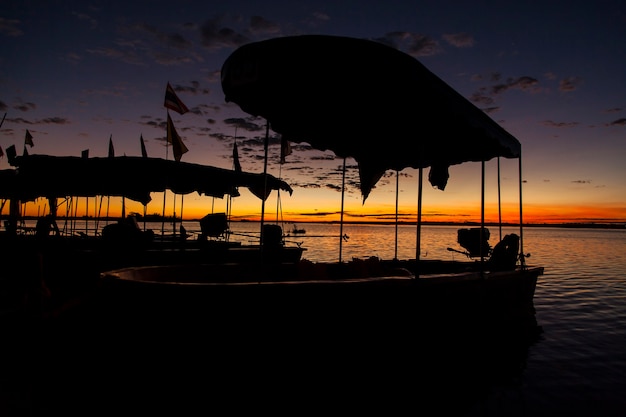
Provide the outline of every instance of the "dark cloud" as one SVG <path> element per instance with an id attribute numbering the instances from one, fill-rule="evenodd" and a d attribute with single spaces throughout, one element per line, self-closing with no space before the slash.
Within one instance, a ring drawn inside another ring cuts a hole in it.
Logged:
<path id="1" fill-rule="evenodd" d="M 582 79 L 578 77 L 570 77 L 560 81 L 559 86 L 559 90 L 564 92 L 568 92 L 575 91 L 582 83 Z"/>
<path id="2" fill-rule="evenodd" d="M 25 33 L 19 28 L 21 21 L 16 19 L 7 19 L 0 17 L 0 35 L 5 35 L 11 37 L 19 37 Z"/>
<path id="3" fill-rule="evenodd" d="M 542 125 L 548 127 L 562 128 L 566 128 L 575 127 L 579 125 L 579 123 L 577 122 L 557 122 L 549 120 L 545 120 L 541 122 Z"/>
<path id="4" fill-rule="evenodd" d="M 248 37 L 241 34 L 233 29 L 226 27 L 220 27 L 221 23 L 219 19 L 209 19 L 200 28 L 201 41 L 202 45 L 210 49 L 233 48 L 240 46 L 251 41 Z"/>
<path id="5" fill-rule="evenodd" d="M 404 31 L 388 32 L 384 37 L 372 39 L 374 40 L 405 52 L 415 57 L 436 55 L 442 51 L 442 50 L 438 42 L 434 39 L 428 36 Z"/>
<path id="6" fill-rule="evenodd" d="M 264 125 L 261 125 L 253 121 L 248 118 L 229 118 L 224 120 L 224 123 L 230 126 L 240 128 L 246 131 L 253 132 L 261 131 L 265 128 Z"/>
<path id="7" fill-rule="evenodd" d="M 260 16 L 252 16 L 250 19 L 250 32 L 254 34 L 264 34 L 277 35 L 280 31 L 280 27 L 279 25 L 264 18 Z"/>
<path id="8" fill-rule="evenodd" d="M 626 126 L 626 118 L 621 118 L 609 123 L 609 126 Z"/>
<path id="9" fill-rule="evenodd" d="M 454 34 L 445 34 L 441 37 L 445 40 L 451 45 L 457 47 L 464 48 L 473 46 L 475 42 L 473 37 L 466 33 L 458 33 Z"/>
<path id="10" fill-rule="evenodd" d="M 20 103 L 13 106 L 13 108 L 20 111 L 25 112 L 36 109 L 36 104 L 31 102 L 26 102 L 28 103 Z"/>

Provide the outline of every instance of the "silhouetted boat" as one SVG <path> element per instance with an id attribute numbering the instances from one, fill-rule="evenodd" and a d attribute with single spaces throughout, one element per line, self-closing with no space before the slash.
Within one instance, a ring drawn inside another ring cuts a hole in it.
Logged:
<path id="1" fill-rule="evenodd" d="M 17 156 L 9 162 L 17 169 L 0 170 L 0 198 L 9 203 L 9 215 L 4 217 L 3 229 L 0 233 L 0 249 L 3 259 L 10 260 L 3 268 L 2 284 L 14 297 L 5 304 L 8 315 L 19 309 L 26 291 L 39 291 L 36 287 L 46 287 L 52 296 L 46 303 L 49 311 L 96 287 L 100 272 L 130 266 L 218 263 L 298 262 L 306 249 L 298 245 L 286 244 L 282 237 L 282 229 L 278 225 L 264 224 L 257 244 L 244 244 L 229 240 L 228 219 L 224 213 L 211 213 L 200 220 L 200 233 L 193 239 L 184 230 L 170 236 L 160 235 L 151 230 L 142 230 L 135 216 L 125 216 L 110 224 L 100 221 L 101 227 L 90 232 L 58 225 L 61 221 L 57 214 L 60 200 L 66 208 L 66 214 L 72 214 L 71 200 L 86 197 L 123 197 L 146 204 L 151 200 L 150 193 L 168 190 L 178 194 L 197 192 L 202 195 L 221 198 L 232 193 L 239 187 L 255 188 L 268 196 L 272 190 L 293 191 L 288 184 L 270 175 L 241 172 L 214 167 L 155 158 L 132 157 L 85 158 L 36 155 Z M 47 197 L 50 211 L 38 218 L 36 227 L 20 226 L 21 203 Z M 96 225 L 100 219 L 89 219 Z"/>
<path id="2" fill-rule="evenodd" d="M 386 170 L 419 169 L 419 186 L 416 257 L 407 260 L 370 258 L 341 261 L 341 242 L 338 262 L 212 263 L 129 267 L 102 272 L 98 297 L 65 315 L 42 340 L 57 347 L 60 354 L 46 357 L 46 363 L 61 364 L 68 352 L 85 354 L 85 335 L 95 349 L 107 348 L 94 367 L 84 372 L 83 360 L 75 362 L 74 384 L 57 388 L 56 393 L 79 391 L 90 406 L 103 404 L 107 411 L 127 406 L 120 398 L 133 400 L 137 409 L 161 411 L 162 398 L 171 400 L 173 409 L 179 412 L 196 392 L 201 407 L 236 407 L 244 397 L 257 408 L 293 410 L 303 406 L 320 410 L 409 411 L 458 415 L 483 398 L 491 380 L 500 385 L 519 377 L 528 343 L 538 332 L 533 300 L 538 278 L 544 267 L 527 265 L 523 247 L 521 143 L 410 56 L 384 45 L 366 40 L 329 36 L 294 36 L 246 44 L 232 53 L 222 67 L 222 85 L 227 101 L 234 102 L 251 115 L 264 117 L 273 130 L 294 142 L 307 142 L 316 149 L 332 151 L 341 158 L 353 157 L 358 163 L 363 201 Z M 491 249 L 483 218 L 478 228 L 459 231 L 459 242 L 470 258 L 466 261 L 423 260 L 420 256 L 422 169 L 430 167 L 429 181 L 443 190 L 450 165 L 502 157 L 520 159 L 520 229 L 518 238 Z M 103 398 L 83 378 L 87 373 L 96 384 L 116 378 L 117 393 Z M 59 369 L 43 375 L 58 385 Z M 513 262 L 496 260 L 499 252 L 513 256 Z M 129 357 L 133 362 L 131 378 L 118 378 L 128 372 Z M 162 377 L 164 369 L 185 371 Z M 144 389 L 144 396 L 136 397 L 137 389 Z M 189 379 L 188 369 L 199 377 Z"/>
<path id="3" fill-rule="evenodd" d="M 306 233 L 306 229 L 302 227 L 297 227 L 296 224 L 293 224 L 292 228 L 290 231 L 291 234 L 304 234 Z"/>
<path id="4" fill-rule="evenodd" d="M 242 46 L 228 57 L 222 68 L 222 85 L 227 101 L 236 103 L 249 114 L 266 118 L 270 127 L 291 141 L 308 143 L 316 149 L 331 150 L 341 158 L 353 157 L 358 163 L 364 202 L 374 185 L 387 169 L 399 170 L 410 167 L 419 169 L 419 190 L 416 258 L 411 260 L 383 260 L 377 259 L 341 261 L 337 263 L 311 263 L 305 260 L 289 265 L 275 265 L 251 268 L 247 265 L 195 265 L 127 268 L 103 273 L 101 278 L 118 294 L 125 289 L 136 295 L 129 298 L 131 308 L 137 308 L 138 293 L 152 293 L 158 306 L 179 296 L 184 311 L 192 306 L 215 313 L 224 308 L 250 313 L 257 320 L 289 327 L 290 318 L 297 317 L 299 325 L 341 328 L 340 323 L 370 331 L 373 323 L 381 323 L 380 331 L 391 322 L 424 325 L 431 319 L 448 329 L 464 327 L 477 329 L 489 323 L 500 327 L 513 322 L 536 328 L 533 300 L 537 280 L 544 267 L 527 265 L 523 249 L 523 226 L 520 200 L 520 232 L 493 248 L 486 243 L 489 237 L 483 218 L 479 229 L 459 231 L 459 242 L 473 261 L 427 261 L 420 259 L 422 168 L 431 167 L 429 179 L 433 185 L 444 190 L 450 165 L 502 157 L 521 159 L 521 146 L 518 140 L 411 57 L 385 45 L 370 41 L 342 37 L 305 35 L 272 39 Z M 415 137 L 433 134 L 442 140 L 420 140 Z"/>

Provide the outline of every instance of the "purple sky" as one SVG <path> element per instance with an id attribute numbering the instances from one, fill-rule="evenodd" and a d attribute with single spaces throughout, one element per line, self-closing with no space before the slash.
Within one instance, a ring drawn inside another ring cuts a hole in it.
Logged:
<path id="1" fill-rule="evenodd" d="M 139 135 L 143 135 L 149 156 L 165 157 L 164 143 L 166 111 L 162 104 L 167 81 L 191 111 L 185 115 L 171 114 L 177 129 L 189 150 L 182 160 L 230 168 L 233 139 L 236 132 L 243 169 L 261 173 L 261 147 L 265 121 L 248 116 L 235 105 L 225 103 L 219 80 L 222 62 L 236 47 L 252 41 L 294 34 L 334 34 L 385 41 L 410 54 L 518 138 L 522 144 L 526 202 L 534 211 L 543 208 L 557 216 L 572 208 L 572 218 L 626 221 L 626 4 L 622 1 L 573 2 L 565 1 L 534 2 L 336 1 L 263 2 L 259 1 L 84 1 L 14 1 L 0 7 L 0 117 L 7 113 L 0 131 L 0 147 L 4 150 L 13 143 L 21 154 L 27 128 L 35 142 L 29 153 L 78 156 L 87 148 L 92 156 L 107 156 L 109 136 L 113 138 L 116 155 L 140 155 Z M 336 169 L 343 162 L 328 152 L 315 151 L 298 144 L 279 174 L 294 187 L 294 196 L 312 211 L 315 199 L 339 199 L 340 175 Z M 476 172 L 476 166 L 453 167 L 446 199 L 440 191 L 432 192 L 431 204 L 451 205 L 476 198 L 467 194 L 466 172 Z M 380 182 L 369 198 L 366 206 L 393 205 L 394 180 L 392 175 Z M 361 208 L 356 169 L 348 171 L 348 204 Z M 414 202 L 416 171 L 405 171 L 403 187 L 407 201 Z M 0 169 L 10 169 L 6 157 L 0 159 Z M 273 146 L 270 153 L 277 159 L 278 146 Z M 425 135 L 415 126 L 417 137 Z"/>

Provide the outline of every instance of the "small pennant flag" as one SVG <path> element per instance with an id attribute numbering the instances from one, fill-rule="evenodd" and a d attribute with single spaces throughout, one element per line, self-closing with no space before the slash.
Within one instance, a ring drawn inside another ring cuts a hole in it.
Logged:
<path id="1" fill-rule="evenodd" d="M 189 111 L 186 106 L 178 97 L 169 82 L 168 83 L 166 89 L 164 104 L 165 108 L 171 109 L 177 112 L 181 115 Z"/>
<path id="2" fill-rule="evenodd" d="M 26 130 L 25 139 L 25 145 L 29 145 L 31 147 L 35 146 L 34 145 L 32 136 L 28 129 Z"/>
<path id="3" fill-rule="evenodd" d="M 172 144 L 173 151 L 175 160 L 178 162 L 180 161 L 184 153 L 188 152 L 188 148 L 187 148 L 178 134 L 168 112 L 167 121 L 167 142 Z"/>
<path id="4" fill-rule="evenodd" d="M 285 158 L 286 156 L 291 154 L 292 150 L 290 142 L 284 137 L 282 137 L 281 140 L 281 149 L 280 164 L 284 164 L 285 162 Z"/>
<path id="5" fill-rule="evenodd" d="M 235 141 L 233 148 L 233 162 L 234 170 L 237 172 L 242 172 L 242 168 L 240 163 L 239 158 L 237 143 Z"/>
<path id="6" fill-rule="evenodd" d="M 142 157 L 146 158 L 148 157 L 144 141 L 142 134 L 140 135 L 140 139 L 141 151 Z"/>
<path id="7" fill-rule="evenodd" d="M 10 146 L 6 148 L 6 153 L 9 163 L 12 164 L 12 162 L 16 157 L 17 155 L 15 145 L 10 145 Z"/>
<path id="8" fill-rule="evenodd" d="M 111 134 L 109 142 L 108 155 L 109 158 L 114 158 L 115 154 L 114 151 L 114 147 L 112 141 L 112 136 Z"/>

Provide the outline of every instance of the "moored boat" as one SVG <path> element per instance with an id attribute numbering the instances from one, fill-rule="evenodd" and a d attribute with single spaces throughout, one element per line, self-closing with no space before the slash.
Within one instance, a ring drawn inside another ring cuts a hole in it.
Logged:
<path id="1" fill-rule="evenodd" d="M 442 191 L 447 183 L 449 165 L 500 158 L 519 158 L 521 171 L 521 145 L 518 140 L 411 57 L 387 46 L 370 41 L 342 37 L 306 35 L 271 39 L 242 46 L 227 59 L 222 69 L 222 86 L 227 100 L 236 103 L 247 113 L 265 118 L 274 131 L 295 142 L 307 142 L 316 149 L 331 150 L 341 158 L 353 157 L 358 163 L 364 202 L 385 170 L 419 169 L 419 188 L 416 257 L 408 260 L 355 259 L 343 262 L 334 263 L 300 261 L 293 265 L 250 269 L 235 265 L 209 264 L 120 269 L 104 273 L 100 276 L 117 292 L 126 290 L 152 293 L 163 305 L 162 297 L 193 297 L 199 308 L 218 309 L 225 303 L 262 318 L 268 312 L 274 322 L 282 322 L 271 311 L 289 311 L 299 317 L 308 317 L 312 327 L 325 316 L 329 322 L 369 323 L 403 318 L 410 321 L 418 317 L 458 328 L 458 323 L 503 326 L 522 323 L 536 329 L 533 300 L 538 277 L 543 274 L 543 266 L 527 266 L 523 246 L 523 229 L 520 180 L 520 233 L 508 235 L 492 248 L 488 243 L 489 234 L 482 218 L 480 228 L 459 230 L 459 241 L 470 261 L 425 261 L 420 253 L 422 169 L 430 167 L 429 181 Z M 408 125 L 398 124 L 397 112 L 411 120 L 417 118 L 422 132 L 442 130 L 443 141 L 421 141 L 414 147 L 407 142 L 415 140 L 414 121 Z M 367 117 L 377 100 L 391 104 L 377 116 Z M 395 146 L 380 146 L 375 142 L 381 137 L 392 137 Z M 408 104 L 399 98 L 400 92 L 421 98 Z M 332 92 L 339 92 L 345 100 L 328 100 Z M 129 299 L 132 306 L 138 298 L 135 292 Z M 316 119 L 319 123 L 308 123 L 309 118 Z M 300 84 L 306 92 L 294 88 Z M 354 123 L 345 126 L 346 118 Z M 362 89 L 366 83 L 373 88 Z"/>

